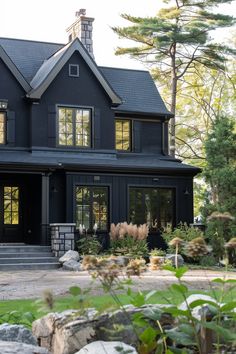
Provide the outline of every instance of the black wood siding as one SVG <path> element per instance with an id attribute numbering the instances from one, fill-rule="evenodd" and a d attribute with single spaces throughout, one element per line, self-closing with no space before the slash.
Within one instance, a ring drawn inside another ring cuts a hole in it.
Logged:
<path id="1" fill-rule="evenodd" d="M 128 221 L 128 190 L 129 186 L 146 187 L 158 187 L 173 188 L 175 191 L 175 211 L 176 215 L 175 222 L 177 224 L 181 221 L 190 223 L 193 221 L 192 178 L 190 177 L 176 177 L 164 176 L 158 177 L 158 181 L 154 181 L 153 177 L 145 176 L 141 177 L 128 175 L 100 175 L 100 181 L 94 181 L 94 177 L 96 174 L 92 175 L 68 173 L 66 178 L 67 182 L 66 187 L 66 222 L 74 222 L 75 218 L 74 201 L 74 190 L 76 185 L 101 185 L 108 186 L 110 190 L 110 221 L 115 223 L 124 221 Z M 184 194 L 187 188 L 189 195 Z"/>

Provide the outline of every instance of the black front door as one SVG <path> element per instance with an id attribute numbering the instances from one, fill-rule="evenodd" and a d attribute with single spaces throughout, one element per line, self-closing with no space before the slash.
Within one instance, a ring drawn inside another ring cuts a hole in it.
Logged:
<path id="1" fill-rule="evenodd" d="M 22 198 L 21 193 L 21 189 L 19 185 L 3 184 L 5 185 L 0 185 L 0 243 L 6 243 L 23 242 L 22 222 L 21 205 L 21 200 Z"/>

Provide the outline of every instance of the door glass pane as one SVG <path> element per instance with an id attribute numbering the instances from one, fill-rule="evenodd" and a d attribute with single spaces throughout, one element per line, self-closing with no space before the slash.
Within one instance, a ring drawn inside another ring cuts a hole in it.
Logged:
<path id="1" fill-rule="evenodd" d="M 8 186 L 4 186 L 3 198 L 4 212 L 4 224 L 13 225 L 19 224 L 19 189 L 18 187 Z"/>
<path id="2" fill-rule="evenodd" d="M 76 223 L 77 229 L 80 224 L 85 226 L 86 229 L 92 232 L 94 224 L 97 223 L 98 231 L 107 230 L 108 220 L 108 188 L 106 187 L 81 186 L 76 187 Z"/>

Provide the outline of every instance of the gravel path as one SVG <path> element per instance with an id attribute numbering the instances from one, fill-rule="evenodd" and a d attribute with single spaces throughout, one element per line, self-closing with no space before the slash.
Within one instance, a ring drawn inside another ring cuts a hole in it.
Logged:
<path id="1" fill-rule="evenodd" d="M 85 288 L 91 285 L 91 276 L 86 272 L 71 272 L 60 270 L 23 271 L 5 272 L 0 272 L 0 300 L 5 300 L 27 298 L 40 298 L 44 290 L 51 289 L 55 295 L 64 295 L 68 293 L 69 287 L 76 285 Z M 160 290 L 165 289 L 172 283 L 176 281 L 174 277 L 167 271 L 147 271 L 141 278 L 133 277 L 134 286 L 132 287 L 136 290 Z M 212 279 L 219 277 L 223 277 L 225 273 L 221 272 L 204 270 L 189 270 L 183 278 L 184 280 L 191 289 L 202 290 L 209 289 L 209 286 Z M 98 295 L 103 293 L 100 288 L 99 283 L 93 282 L 93 294 Z M 236 279 L 236 273 L 230 272 L 232 273 L 227 273 L 228 278 Z"/>

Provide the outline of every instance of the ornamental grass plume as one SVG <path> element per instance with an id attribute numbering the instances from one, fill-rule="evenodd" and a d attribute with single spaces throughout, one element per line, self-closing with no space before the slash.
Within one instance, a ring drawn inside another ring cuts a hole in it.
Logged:
<path id="1" fill-rule="evenodd" d="M 184 240 L 183 239 L 179 237 L 177 237 L 173 238 L 169 243 L 168 242 L 169 246 L 174 246 L 175 248 L 175 267 L 178 268 L 178 255 L 179 249 L 182 244 L 184 244 Z"/>
<path id="2" fill-rule="evenodd" d="M 192 258 L 195 259 L 199 258 L 205 255 L 209 252 L 209 250 L 205 241 L 203 238 L 204 237 L 199 237 L 195 238 L 188 243 L 186 247 L 186 254 Z"/>
<path id="3" fill-rule="evenodd" d="M 129 236 L 133 238 L 133 239 L 142 240 L 146 239 L 148 235 L 149 231 L 147 224 L 145 224 L 137 226 L 136 224 L 131 224 L 133 223 L 128 224 L 127 222 L 122 222 L 124 223 L 119 223 L 116 225 L 112 222 L 110 229 L 110 236 L 112 241 L 114 241 L 120 239 L 124 239 L 125 236 Z"/>

